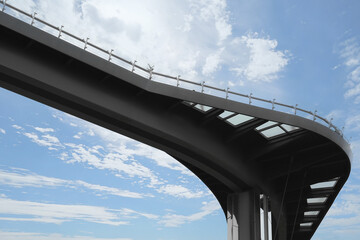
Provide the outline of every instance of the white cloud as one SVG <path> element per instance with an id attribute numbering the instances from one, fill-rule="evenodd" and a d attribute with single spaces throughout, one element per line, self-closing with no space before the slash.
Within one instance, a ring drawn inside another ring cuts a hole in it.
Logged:
<path id="1" fill-rule="evenodd" d="M 12 127 L 18 130 L 22 130 L 24 129 L 20 126 L 16 125 L 12 125 Z"/>
<path id="2" fill-rule="evenodd" d="M 97 150 L 97 146 L 93 147 L 88 147 L 84 145 L 80 144 L 64 144 L 70 148 L 69 154 L 62 156 L 65 161 L 69 163 L 86 163 L 93 167 L 100 169 L 104 169 L 114 171 L 119 176 L 124 175 L 128 177 L 137 177 L 144 180 L 150 180 L 148 187 L 154 187 L 155 185 L 162 184 L 162 181 L 154 174 L 152 170 L 144 166 L 137 161 L 133 159 L 130 155 L 124 154 L 122 150 L 118 148 L 118 152 L 109 152 L 105 154 L 100 154 Z"/>
<path id="3" fill-rule="evenodd" d="M 245 44 L 247 48 L 247 53 L 249 60 L 246 64 L 239 66 L 231 68 L 238 76 L 242 76 L 251 81 L 258 82 L 264 81 L 265 82 L 270 82 L 277 78 L 278 78 L 278 73 L 282 71 L 289 62 L 288 54 L 284 51 L 276 50 L 278 43 L 276 40 L 272 40 L 268 38 L 260 38 L 256 32 L 255 34 L 251 34 L 238 38 L 233 41 L 233 45 L 237 47 Z"/>
<path id="4" fill-rule="evenodd" d="M 205 64 L 202 69 L 202 74 L 206 76 L 208 76 L 217 71 L 221 62 L 221 53 L 223 52 L 224 48 L 220 49 L 216 52 L 211 54 L 206 58 L 205 63 Z"/>
<path id="5" fill-rule="evenodd" d="M 350 38 L 341 43 L 341 46 L 342 48 L 340 52 L 340 57 L 344 59 L 345 60 L 344 64 L 347 66 L 352 67 L 360 64 L 360 47 L 357 42 L 356 38 Z"/>
<path id="6" fill-rule="evenodd" d="M 23 135 L 31 139 L 31 141 L 39 145 L 39 146 L 43 146 L 48 147 L 49 150 L 58 150 L 59 147 L 62 147 L 62 145 L 57 137 L 47 134 L 43 135 L 40 137 L 36 134 L 34 133 L 27 132 L 23 133 Z"/>
<path id="7" fill-rule="evenodd" d="M 88 236 L 65 236 L 61 234 L 55 233 L 43 233 L 23 232 L 13 232 L 1 231 L 0 229 L 0 239 L 9 240 L 132 240 L 129 238 L 100 238 Z"/>
<path id="8" fill-rule="evenodd" d="M 146 213 L 142 213 L 135 211 L 131 209 L 123 208 L 122 210 L 122 214 L 125 216 L 127 216 L 131 218 L 132 216 L 133 215 L 138 216 L 136 215 L 142 216 L 148 219 L 155 220 L 153 219 L 158 219 L 159 217 L 158 215 Z"/>
<path id="9" fill-rule="evenodd" d="M 352 140 L 351 143 L 351 148 L 353 155 L 352 167 L 355 168 L 360 168 L 360 139 L 356 140 Z"/>
<path id="10" fill-rule="evenodd" d="M 144 66 L 148 64 L 155 65 L 155 70 L 175 76 L 179 75 L 192 81 L 199 82 L 218 72 L 222 69 L 231 69 L 237 73 L 229 81 L 236 83 L 243 83 L 239 76 L 251 81 L 271 81 L 278 78 L 278 73 L 282 71 L 288 63 L 288 57 L 285 51 L 276 50 L 278 42 L 274 39 L 257 37 L 256 34 L 249 35 L 233 34 L 229 11 L 226 0 L 194 0 L 171 2 L 158 0 L 150 1 L 141 0 L 136 2 L 116 0 L 100 1 L 93 0 L 81 1 L 51 1 L 51 3 L 43 1 L 28 1 L 26 8 L 37 12 L 39 17 L 48 21 L 57 26 L 65 25 L 65 29 L 83 38 L 90 37 L 90 42 L 100 45 L 106 49 L 115 49 L 114 53 L 119 55 L 129 60 L 137 60 L 140 65 Z M 234 46 L 230 43 L 237 39 L 242 39 L 242 43 Z M 78 44 L 83 46 L 83 42 Z M 62 9 L 61 13 L 58 9 Z"/>
<path id="11" fill-rule="evenodd" d="M 159 150 L 147 145 L 136 141 L 127 137 L 94 124 L 85 121 L 64 113 L 59 112 L 53 116 L 55 116 L 62 121 L 69 123 L 75 123 L 80 128 L 85 131 L 78 132 L 74 137 L 78 136 L 80 137 L 84 135 L 91 136 L 96 136 L 100 138 L 103 142 L 107 152 L 112 153 L 116 153 L 121 155 L 123 159 L 130 159 L 134 160 L 134 156 L 140 156 L 144 157 L 149 158 L 155 162 L 159 166 L 167 168 L 173 170 L 181 172 L 183 174 L 190 176 L 194 176 L 194 174 L 176 160 L 163 151 Z M 75 145 L 67 145 L 75 149 L 80 147 L 82 152 L 86 152 L 84 148 L 86 148 L 85 146 Z M 94 156 L 89 156 L 91 160 Z M 99 161 L 94 159 L 95 162 Z"/>
<path id="12" fill-rule="evenodd" d="M 340 119 L 344 116 L 344 112 L 341 110 L 333 110 L 324 117 L 329 120 L 332 118 L 335 119 Z"/>
<path id="13" fill-rule="evenodd" d="M 191 26 L 192 22 L 194 19 L 194 17 L 190 14 L 188 14 L 184 16 L 184 25 L 181 27 L 180 28 L 182 31 L 187 32 L 191 30 Z"/>
<path id="14" fill-rule="evenodd" d="M 198 21 L 200 20 L 205 24 L 215 25 L 216 32 L 217 38 L 215 38 L 217 41 L 218 46 L 232 34 L 232 27 L 229 23 L 229 12 L 226 10 L 227 6 L 225 0 L 191 0 L 190 3 L 192 13 L 196 16 Z"/>
<path id="15" fill-rule="evenodd" d="M 352 81 L 355 82 L 360 82 L 360 62 L 358 67 L 357 65 L 357 69 L 356 67 L 355 70 L 352 71 L 349 76 Z M 360 57 L 359 58 L 360 60 Z"/>
<path id="16" fill-rule="evenodd" d="M 27 201 L 21 201 L 4 198 L 0 198 L 0 214 L 13 215 L 20 215 L 29 216 L 20 218 L 8 216 L 3 219 L 9 221 L 35 221 L 39 222 L 60 224 L 66 221 L 73 221 L 77 220 L 116 226 L 127 224 L 130 222 L 124 220 L 141 217 L 145 217 L 149 219 L 155 219 L 158 217 L 152 214 L 142 213 L 125 208 L 121 209 L 112 209 L 98 206 L 78 205 L 69 205 L 61 204 L 43 203 Z"/>
<path id="17" fill-rule="evenodd" d="M 152 194 L 140 193 L 134 192 L 111 187 L 88 183 L 84 181 L 80 180 L 66 180 L 57 178 L 42 176 L 23 169 L 12 169 L 12 171 L 0 170 L 0 185 L 8 185 L 14 187 L 20 188 L 25 187 L 57 187 L 84 188 L 98 192 L 96 193 L 132 198 L 137 198 L 152 197 Z"/>
<path id="18" fill-rule="evenodd" d="M 61 179 L 42 176 L 35 174 L 32 173 L 25 170 L 14 169 L 12 170 L 16 172 L 11 172 L 4 170 L 0 170 L 0 184 L 5 185 L 9 185 L 15 187 L 43 187 L 45 186 L 50 187 L 61 186 L 70 183 L 66 180 Z"/>
<path id="19" fill-rule="evenodd" d="M 121 210 L 117 210 L 109 209 L 104 207 L 81 205 L 70 205 L 54 204 L 44 203 L 25 201 L 20 201 L 9 199 L 4 198 L 0 198 L 0 214 L 15 215 L 24 215 L 29 216 L 26 221 L 32 221 L 29 219 L 38 220 L 41 222 L 56 223 L 61 223 L 61 221 L 70 221 L 79 220 L 96 223 L 99 223 L 117 226 L 127 224 L 129 223 L 126 221 L 120 221 L 121 215 Z M 18 221 L 24 221 L 24 218 L 18 218 Z"/>
<path id="20" fill-rule="evenodd" d="M 77 133 L 79 134 L 74 135 L 73 138 L 78 139 L 82 138 L 81 137 L 81 134 Z"/>
<path id="21" fill-rule="evenodd" d="M 194 174 L 185 167 L 183 165 L 173 158 L 166 153 L 162 151 L 149 146 L 141 143 L 138 143 L 134 146 L 132 154 L 140 156 L 143 156 L 151 159 L 159 166 L 167 168 L 173 170 L 181 172 L 183 174 L 190 176 L 194 176 Z"/>
<path id="22" fill-rule="evenodd" d="M 351 233 L 360 229 L 360 200 L 358 196 L 360 195 L 360 185 L 354 184 L 348 182 L 344 187 L 342 191 L 339 195 L 337 201 L 332 205 L 320 226 L 323 226 L 318 230 L 321 235 L 321 231 L 327 234 L 331 234 L 342 233 L 341 235 L 347 234 Z"/>
<path id="23" fill-rule="evenodd" d="M 113 171 L 117 177 L 122 177 L 139 178 L 139 183 L 148 182 L 147 186 L 153 188 L 157 185 L 164 183 L 153 171 L 136 160 L 134 156 L 142 156 L 152 159 L 159 166 L 174 170 L 190 176 L 194 176 L 191 172 L 182 165 L 167 154 L 161 151 L 135 141 L 131 139 L 96 125 L 89 123 L 65 113 L 56 112 L 53 117 L 63 122 L 74 124 L 74 121 L 78 127 L 85 130 L 80 132 L 76 135 L 96 136 L 104 141 L 104 147 L 98 146 L 87 146 L 83 144 L 65 143 L 61 143 L 57 137 L 47 134 L 39 137 L 36 133 L 22 133 L 37 144 L 52 149 L 57 149 L 61 148 L 63 150 L 58 157 L 68 163 L 85 163 L 92 167 L 100 169 Z"/>
<path id="24" fill-rule="evenodd" d="M 179 185 L 175 185 L 169 184 L 162 186 L 156 190 L 160 193 L 168 194 L 169 195 L 180 198 L 185 198 L 189 199 L 196 198 L 204 197 L 206 195 L 203 191 L 199 191 L 193 192 L 189 189 L 183 186 Z"/>
<path id="25" fill-rule="evenodd" d="M 0 128 L 0 133 L 5 134 L 6 134 L 6 131 L 4 129 Z"/>
<path id="26" fill-rule="evenodd" d="M 350 129 L 352 131 L 360 131 L 360 114 L 356 114 L 358 115 L 353 115 L 347 118 L 345 124 L 346 129 Z"/>
<path id="27" fill-rule="evenodd" d="M 44 223 L 61 224 L 64 222 L 65 222 L 69 221 L 67 220 L 52 218 L 41 217 L 37 218 L 24 218 L 6 217 L 0 217 L 0 221 L 9 221 L 20 222 L 18 221 L 25 222 L 33 222 Z"/>
<path id="28" fill-rule="evenodd" d="M 168 215 L 163 216 L 161 220 L 157 222 L 166 227 L 177 227 L 184 224 L 189 223 L 200 220 L 209 215 L 214 213 L 220 209 L 220 207 L 219 203 L 215 200 L 206 203 L 205 202 L 203 207 L 202 207 L 200 212 L 194 214 L 188 215 L 166 214 Z"/>
<path id="29" fill-rule="evenodd" d="M 344 97 L 347 98 L 354 98 L 354 103 L 356 104 L 360 103 L 360 47 L 356 38 L 350 38 L 340 44 L 341 49 L 339 53 L 341 58 L 344 60 L 344 64 L 347 68 L 349 72 L 348 76 L 348 80 L 345 84 L 345 86 L 348 90 L 345 92 Z"/>
<path id="30" fill-rule="evenodd" d="M 116 188 L 99 185 L 95 184 L 91 184 L 83 181 L 78 180 L 74 182 L 77 184 L 77 185 L 85 187 L 89 189 L 98 191 L 102 193 L 109 194 L 117 196 L 133 198 L 153 197 L 153 195 L 144 193 L 140 193 L 132 192 L 127 190 L 123 190 Z"/>
<path id="31" fill-rule="evenodd" d="M 360 94 L 360 84 L 356 84 L 355 86 L 350 89 L 346 91 L 345 96 L 344 94 L 345 98 L 347 98 L 357 96 Z"/>
<path id="32" fill-rule="evenodd" d="M 44 128 L 38 127 L 34 127 L 34 129 L 42 133 L 50 132 L 54 132 L 54 129 L 50 128 Z"/>

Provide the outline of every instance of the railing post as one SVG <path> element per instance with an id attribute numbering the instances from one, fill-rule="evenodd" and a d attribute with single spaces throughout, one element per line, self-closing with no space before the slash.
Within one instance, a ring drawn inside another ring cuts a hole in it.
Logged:
<path id="1" fill-rule="evenodd" d="M 35 15 L 38 13 L 34 12 L 32 15 L 31 27 L 34 23 L 35 21 Z"/>
<path id="2" fill-rule="evenodd" d="M 4 12 L 6 5 L 6 0 L 4 0 L 3 3 L 2 13 L 3 12 Z"/>
<path id="3" fill-rule="evenodd" d="M 180 75 L 178 75 L 177 78 L 177 86 L 178 88 L 180 84 L 179 80 L 180 82 L 179 78 L 180 80 Z"/>
<path id="4" fill-rule="evenodd" d="M 150 75 L 149 78 L 150 81 L 152 78 L 154 67 L 155 66 L 150 66 L 148 63 L 149 69 L 148 70 Z"/>
<path id="5" fill-rule="evenodd" d="M 228 99 L 229 86 L 228 88 L 227 86 L 226 93 L 226 99 Z"/>
<path id="6" fill-rule="evenodd" d="M 329 121 L 329 128 L 333 127 L 332 126 L 332 122 L 333 118 L 332 117 Z"/>
<path id="7" fill-rule="evenodd" d="M 294 107 L 294 115 L 296 115 L 297 109 L 298 104 L 297 103 Z"/>
<path id="8" fill-rule="evenodd" d="M 251 98 L 252 98 L 252 94 L 251 92 L 248 96 L 249 100 L 249 104 L 251 104 L 252 103 Z"/>
<path id="9" fill-rule="evenodd" d="M 58 38 L 60 38 L 62 34 L 62 31 L 64 26 L 62 24 L 60 28 L 59 26 L 59 31 Z"/>
<path id="10" fill-rule="evenodd" d="M 134 60 L 134 62 L 132 64 L 132 72 L 136 71 L 135 70 L 135 65 L 137 61 L 138 60 Z"/>
<path id="11" fill-rule="evenodd" d="M 313 114 L 313 121 L 317 120 L 316 119 L 316 116 L 317 110 L 315 110 Z"/>
<path id="12" fill-rule="evenodd" d="M 112 49 L 109 51 L 108 52 L 109 56 L 108 61 L 111 61 L 112 54 L 114 50 Z"/>
<path id="13" fill-rule="evenodd" d="M 276 99 L 274 98 L 272 101 L 272 110 L 274 110 L 275 109 L 275 105 L 274 104 Z"/>
<path id="14" fill-rule="evenodd" d="M 201 86 L 201 93 L 205 92 L 204 91 L 204 87 L 205 81 L 202 81 Z"/>
<path id="15" fill-rule="evenodd" d="M 84 50 L 86 50 L 89 38 L 87 36 L 86 40 L 84 40 L 85 45 L 84 46 Z"/>

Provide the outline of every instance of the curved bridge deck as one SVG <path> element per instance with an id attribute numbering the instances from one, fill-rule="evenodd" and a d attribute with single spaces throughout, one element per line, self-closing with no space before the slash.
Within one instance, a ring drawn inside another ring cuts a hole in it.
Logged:
<path id="1" fill-rule="evenodd" d="M 338 134 L 317 122 L 297 116 L 262 108 L 151 81 L 122 68 L 5 14 L 0 12 L 0 86 L 87 120 L 167 152 L 190 169 L 205 183 L 218 199 L 225 213 L 230 212 L 229 199 L 235 194 L 251 191 L 258 195 L 263 194 L 269 197 L 272 216 L 273 239 L 310 239 L 314 233 L 349 176 L 351 165 L 349 144 Z M 255 236 L 250 239 L 259 239 Z"/>

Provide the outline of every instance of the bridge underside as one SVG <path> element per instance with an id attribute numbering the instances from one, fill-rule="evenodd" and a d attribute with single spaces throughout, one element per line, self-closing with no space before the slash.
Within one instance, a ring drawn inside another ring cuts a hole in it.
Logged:
<path id="1" fill-rule="evenodd" d="M 244 192 L 252 192 L 269 196 L 273 223 L 273 234 L 275 239 L 308 239 L 312 236 L 348 177 L 350 169 L 349 150 L 347 143 L 338 135 L 329 129 L 313 121 L 296 116 L 232 101 L 151 81 L 128 71 L 48 34 L 4 14 L 0 12 L 0 86 L 107 128 L 167 152 L 191 170 L 205 183 L 218 199 L 225 213 L 227 214 L 229 197 Z"/>

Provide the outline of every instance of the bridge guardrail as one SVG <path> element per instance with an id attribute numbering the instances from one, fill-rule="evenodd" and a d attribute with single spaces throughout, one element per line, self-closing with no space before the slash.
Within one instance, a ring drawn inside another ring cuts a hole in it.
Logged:
<path id="1" fill-rule="evenodd" d="M 154 71 L 154 66 L 148 65 L 148 69 L 136 64 L 137 60 L 131 61 L 127 60 L 113 53 L 114 49 L 108 50 L 104 49 L 90 42 L 89 43 L 89 38 L 83 39 L 63 29 L 64 26 L 57 27 L 35 16 L 38 14 L 35 12 L 31 14 L 24 11 L 10 4 L 5 0 L 0 0 L 2 7 L 2 12 L 9 8 L 21 14 L 30 18 L 31 20 L 29 24 L 33 26 L 36 21 L 58 32 L 58 38 L 61 38 L 64 34 L 84 44 L 83 47 L 84 50 L 91 47 L 107 55 L 109 63 L 114 58 L 119 60 L 123 63 L 127 64 L 130 69 L 127 69 L 144 77 L 148 77 L 152 81 L 153 76 L 157 76 L 176 81 L 176 86 L 180 88 L 180 82 L 189 84 L 200 87 L 203 94 L 205 89 L 210 89 L 224 93 L 223 98 L 228 99 L 230 94 L 248 99 L 248 104 L 252 104 L 253 99 L 263 103 L 267 103 L 271 104 L 271 109 L 274 110 L 276 105 L 292 110 L 295 115 L 299 112 L 307 114 L 307 118 L 312 118 L 313 122 L 320 118 L 320 123 L 327 126 L 327 127 L 343 137 L 347 141 L 348 141 L 344 136 L 343 132 L 344 126 L 341 130 L 332 124 L 332 118 L 329 120 L 316 114 L 317 110 L 313 112 L 303 109 L 298 107 L 298 104 L 294 105 L 283 104 L 275 101 L 277 99 L 268 100 L 253 96 L 252 93 L 248 94 L 244 94 L 232 91 L 228 88 L 224 89 L 209 85 L 206 85 L 204 81 L 200 82 L 200 83 L 180 78 L 180 75 L 176 76 L 172 76 L 157 72 Z M 148 76 L 144 76 L 143 73 L 148 74 Z M 120 64 L 116 64 L 121 67 Z M 143 71 L 141 72 L 137 71 L 135 70 Z"/>

